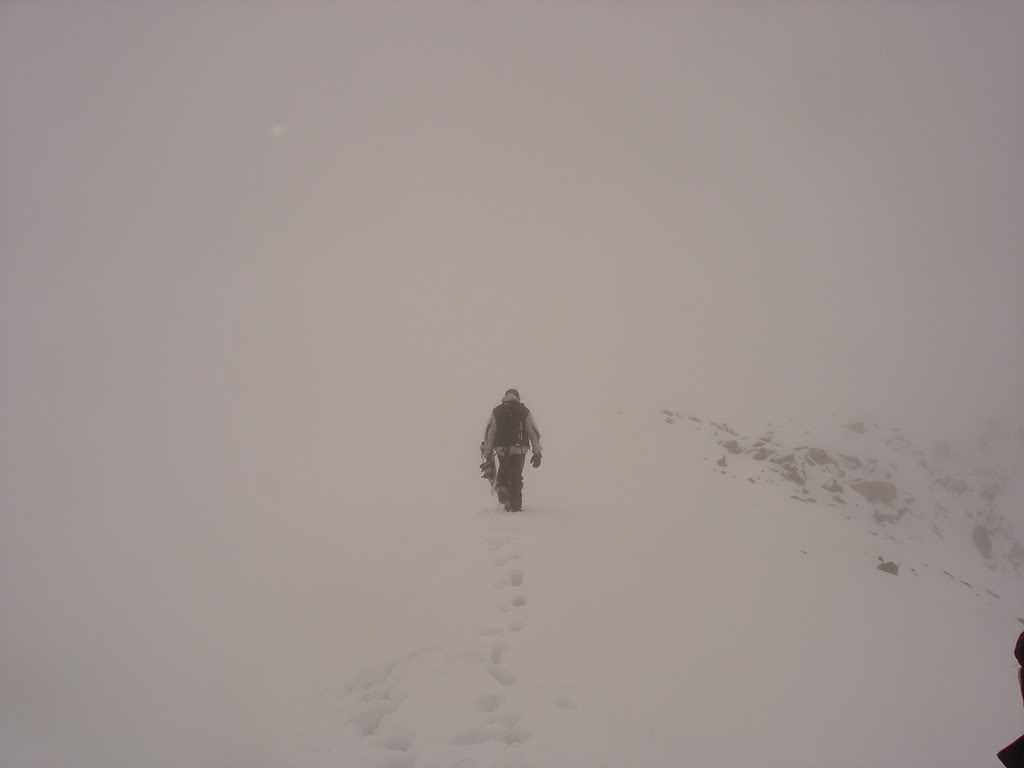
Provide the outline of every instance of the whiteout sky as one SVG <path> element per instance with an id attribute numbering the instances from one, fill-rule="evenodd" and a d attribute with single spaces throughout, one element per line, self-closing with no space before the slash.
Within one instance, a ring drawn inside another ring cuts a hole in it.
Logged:
<path id="1" fill-rule="evenodd" d="M 178 391 L 178 378 L 203 377 L 198 387 L 283 377 L 281 395 L 324 383 L 315 396 L 425 393 L 455 407 L 491 402 L 506 386 L 578 396 L 597 387 L 614 399 L 638 395 L 774 416 L 814 408 L 973 428 L 989 416 L 1020 422 L 1024 387 L 1024 146 L 1024 9 L 1013 3 L 657 3 L 461 4 L 12 2 L 0 9 L 2 341 L 4 406 L 72 386 L 83 403 L 101 392 L 119 402 L 154 379 Z"/>
<path id="2" fill-rule="evenodd" d="M 133 543 L 112 560 L 157 569 L 178 542 L 207 548 L 196 569 L 169 561 L 156 585 L 177 590 L 176 567 L 199 595 L 239 526 L 300 506 L 331 515 L 340 498 L 398 499 L 397 469 L 426 476 L 435 451 L 470 472 L 489 408 L 513 385 L 537 413 L 551 452 L 582 408 L 671 407 L 762 422 L 801 413 L 865 416 L 970 440 L 990 417 L 1014 428 L 1024 420 L 1024 7 L 1010 2 L 804 2 L 638 3 L 18 2 L 0 2 L 0 491 L 7 628 L 22 618 L 14 649 L 44 649 L 68 626 L 26 623 L 38 601 L 78 605 L 57 586 L 121 536 Z M 110 567 L 92 586 L 121 589 L 124 572 Z M 54 574 L 52 583 L 20 583 L 34 567 Z"/>

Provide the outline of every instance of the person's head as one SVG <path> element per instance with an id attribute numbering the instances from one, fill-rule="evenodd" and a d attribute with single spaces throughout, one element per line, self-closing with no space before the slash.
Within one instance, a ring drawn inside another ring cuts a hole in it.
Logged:
<path id="1" fill-rule="evenodd" d="M 520 396 L 518 390 L 514 388 L 509 388 L 505 393 L 503 398 L 503 402 L 511 400 L 520 401 Z"/>

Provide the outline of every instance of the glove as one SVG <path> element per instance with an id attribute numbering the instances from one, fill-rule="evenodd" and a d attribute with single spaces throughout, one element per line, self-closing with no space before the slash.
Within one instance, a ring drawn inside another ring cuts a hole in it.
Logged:
<path id="1" fill-rule="evenodd" d="M 535 468 L 539 468 L 541 464 L 542 457 L 542 453 L 534 453 L 531 458 L 530 463 Z"/>

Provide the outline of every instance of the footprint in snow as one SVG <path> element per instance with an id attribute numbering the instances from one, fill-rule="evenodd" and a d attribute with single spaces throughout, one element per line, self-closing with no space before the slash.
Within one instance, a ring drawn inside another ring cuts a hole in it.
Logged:
<path id="1" fill-rule="evenodd" d="M 504 701 L 503 695 L 499 693 L 487 693 L 477 697 L 475 704 L 477 711 L 488 713 L 496 712 L 500 707 Z"/>
<path id="2" fill-rule="evenodd" d="M 409 752 L 414 744 L 415 738 L 415 732 L 411 729 L 399 726 L 392 726 L 377 742 L 385 749 L 401 752 Z"/>
<path id="3" fill-rule="evenodd" d="M 461 746 L 468 746 L 486 743 L 494 740 L 494 732 L 490 729 L 482 727 L 472 727 L 461 732 L 452 739 L 454 745 Z"/>
<path id="4" fill-rule="evenodd" d="M 375 768 L 415 768 L 416 756 L 414 753 L 399 752 L 391 752 L 374 763 Z"/>
<path id="5" fill-rule="evenodd" d="M 470 648 L 459 652 L 454 652 L 446 657 L 447 661 L 468 664 L 473 664 L 482 663 L 488 659 L 488 653 L 481 649 Z"/>
<path id="6" fill-rule="evenodd" d="M 357 734 L 365 737 L 375 735 L 380 727 L 382 720 L 397 710 L 399 704 L 393 701 L 381 700 L 368 705 L 351 716 L 350 721 Z"/>
<path id="7" fill-rule="evenodd" d="M 577 706 L 568 696 L 562 695 L 556 695 L 553 701 L 554 705 L 560 709 L 575 710 Z"/>
<path id="8" fill-rule="evenodd" d="M 502 605 L 501 610 L 503 612 L 507 612 L 514 609 L 525 607 L 528 601 L 526 595 L 520 594 L 514 596 Z"/>
<path id="9" fill-rule="evenodd" d="M 517 679 L 516 675 L 512 672 L 499 664 L 491 664 L 488 668 L 489 673 L 496 681 L 505 686 L 510 686 L 515 684 Z"/>
<path id="10" fill-rule="evenodd" d="M 513 569 L 507 573 L 502 575 L 496 582 L 496 587 L 500 589 L 508 587 L 518 587 L 522 585 L 523 581 L 523 572 L 519 569 Z"/>
<path id="11" fill-rule="evenodd" d="M 495 665 L 500 665 L 501 663 L 505 647 L 503 643 L 496 643 L 491 647 L 490 657 L 491 663 Z"/>
<path id="12" fill-rule="evenodd" d="M 520 713 L 510 712 L 497 713 L 488 718 L 488 722 L 505 730 L 510 730 L 516 728 L 519 724 L 521 717 Z"/>
<path id="13" fill-rule="evenodd" d="M 506 726 L 500 723 L 496 723 L 491 727 L 474 727 L 464 730 L 453 738 L 453 743 L 458 746 L 470 746 L 492 742 L 504 743 L 509 745 L 522 744 L 530 738 L 531 734 L 529 730 L 518 725 Z"/>

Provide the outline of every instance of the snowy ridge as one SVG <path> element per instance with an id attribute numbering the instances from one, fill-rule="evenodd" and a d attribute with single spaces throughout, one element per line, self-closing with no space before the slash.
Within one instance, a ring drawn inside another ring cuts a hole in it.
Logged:
<path id="1" fill-rule="evenodd" d="M 438 540 L 457 539 L 464 547 L 418 595 L 424 605 L 404 640 L 375 659 L 348 659 L 352 670 L 316 702 L 323 730 L 299 749 L 299 764 L 427 768 L 726 765 L 980 765 L 1015 734 L 1019 717 L 1010 651 L 1019 625 L 1020 579 L 1009 562 L 985 559 L 952 514 L 941 537 L 924 506 L 930 488 L 910 482 L 905 460 L 892 471 L 889 454 L 875 453 L 870 464 L 846 445 L 827 441 L 829 461 L 812 446 L 792 446 L 784 434 L 744 436 L 724 424 L 672 413 L 614 414 L 553 441 L 544 469 L 527 475 L 525 513 L 510 516 L 490 504 L 473 516 L 438 516 Z M 871 501 L 871 486 L 853 488 L 890 472 L 898 493 Z M 879 569 L 880 561 L 900 563 L 899 577 Z M 467 500 L 486 493 L 482 483 L 464 488 Z M 785 476 L 794 468 L 802 475 L 799 486 Z M 884 516 L 906 506 L 908 511 L 892 521 Z M 598 433 L 615 439 L 596 443 Z"/>
<path id="2" fill-rule="evenodd" d="M 1021 465 L 1021 445 L 1004 440 L 1003 450 L 993 457 L 991 444 L 985 454 L 972 456 L 966 471 L 956 469 L 946 444 L 938 443 L 932 455 L 914 445 L 897 429 L 882 430 L 857 421 L 833 432 L 828 443 L 807 444 L 808 430 L 796 439 L 783 437 L 786 431 L 770 426 L 755 437 L 740 435 L 725 424 L 712 421 L 707 424 L 724 453 L 716 463 L 719 472 L 734 478 L 742 474 L 751 484 L 769 483 L 790 490 L 790 499 L 837 509 L 848 520 L 856 516 L 872 524 L 872 535 L 884 535 L 933 550 L 933 565 L 947 556 L 958 562 L 962 556 L 983 581 L 989 574 L 976 568 L 982 563 L 991 571 L 1003 571 L 1020 577 L 1024 571 L 1024 550 L 1004 510 L 1019 509 L 1022 502 L 1012 485 L 1014 467 Z M 662 412 L 668 423 L 701 424 L 699 417 L 686 417 L 666 409 Z M 967 541 L 972 542 L 975 558 L 962 551 Z"/>

